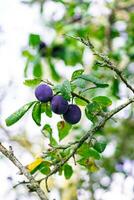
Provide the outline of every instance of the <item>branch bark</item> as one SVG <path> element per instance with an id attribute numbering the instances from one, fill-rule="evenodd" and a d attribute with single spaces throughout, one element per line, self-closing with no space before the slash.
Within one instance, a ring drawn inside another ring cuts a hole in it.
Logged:
<path id="1" fill-rule="evenodd" d="M 110 118 L 117 113 L 126 107 L 130 104 L 134 102 L 134 96 L 132 99 L 131 97 L 128 101 L 114 109 L 106 114 L 105 117 L 94 126 L 82 137 L 81 138 L 74 148 L 72 152 L 66 159 L 62 161 L 62 163 L 57 164 L 57 165 L 51 172 L 51 173 L 44 178 L 40 179 L 39 182 L 43 181 L 44 179 L 46 180 L 51 176 L 57 172 L 58 172 L 58 171 L 70 158 L 74 156 L 77 151 L 86 140 L 89 139 L 90 139 L 90 142 L 96 132 L 97 131 L 101 129 Z"/>
<path id="2" fill-rule="evenodd" d="M 12 150 L 10 149 L 11 150 L 7 150 L 0 142 L 0 152 L 8 158 L 20 171 L 29 181 L 29 187 L 27 187 L 33 191 L 35 191 L 41 200 L 48 200 L 48 199 L 45 194 L 43 190 L 41 189 L 39 184 L 33 177 L 20 162 L 15 156 Z"/>
<path id="3" fill-rule="evenodd" d="M 134 93 L 134 89 L 124 76 L 123 77 L 122 71 L 120 71 L 116 65 L 112 62 L 110 60 L 107 56 L 97 51 L 96 50 L 93 45 L 88 38 L 87 41 L 82 38 L 75 38 L 79 40 L 80 40 L 80 41 L 91 49 L 94 55 L 98 56 L 101 60 L 102 59 L 106 66 L 108 68 L 114 71 L 120 78 L 129 89 Z"/>
<path id="4" fill-rule="evenodd" d="M 83 43 L 83 44 L 91 49 L 94 55 L 98 56 L 99 58 L 103 60 L 104 63 L 102 63 L 102 66 L 105 66 L 110 69 L 114 71 L 120 78 L 129 89 L 134 93 L 134 89 L 124 76 L 123 77 L 122 71 L 120 71 L 116 65 L 112 62 L 111 61 L 106 55 L 101 53 L 97 51 L 96 50 L 93 45 L 90 41 L 88 37 L 87 40 L 83 38 L 76 37 L 67 35 L 64 36 L 66 36 L 79 41 Z"/>

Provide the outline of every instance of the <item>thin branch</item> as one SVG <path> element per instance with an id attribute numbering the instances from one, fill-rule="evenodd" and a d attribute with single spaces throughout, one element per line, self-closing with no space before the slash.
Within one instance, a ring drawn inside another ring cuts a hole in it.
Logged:
<path id="1" fill-rule="evenodd" d="M 74 97 L 78 97 L 80 99 L 85 101 L 86 103 L 90 103 L 90 101 L 84 97 L 74 92 L 71 92 L 72 96 Z"/>
<path id="2" fill-rule="evenodd" d="M 84 97 L 74 92 L 71 92 L 71 93 L 73 97 L 77 97 L 81 99 L 82 101 L 83 99 L 86 103 L 90 103 L 90 101 Z M 54 84 L 48 80 L 40 80 L 43 82 L 51 86 L 54 86 Z M 92 87 L 91 89 L 93 89 Z"/>
<path id="3" fill-rule="evenodd" d="M 84 39 L 80 38 L 81 42 L 87 46 L 92 50 L 93 54 L 97 56 L 103 60 L 103 61 L 106 65 L 106 67 L 107 67 L 115 72 L 120 78 L 129 89 L 134 93 L 134 88 L 129 84 L 131 83 L 128 83 L 127 79 L 124 79 L 126 78 L 122 75 L 122 71 L 120 71 L 116 65 L 112 62 L 110 60 L 107 56 L 103 54 L 98 52 L 99 51 L 96 51 L 93 45 L 88 38 L 86 42 Z"/>
<path id="4" fill-rule="evenodd" d="M 93 137 L 96 132 L 96 131 L 100 130 L 111 117 L 126 107 L 130 104 L 134 102 L 134 97 L 132 98 L 131 98 L 125 103 L 119 106 L 106 114 L 104 118 L 100 121 L 85 134 L 79 141 L 74 148 L 71 154 L 64 160 L 59 164 L 57 164 L 57 165 L 51 172 L 51 173 L 44 178 L 40 179 L 39 182 L 40 182 L 45 179 L 47 179 L 54 174 L 59 171 L 59 170 L 70 158 L 74 156 L 77 151 L 81 146 L 87 139 L 91 139 L 89 140 L 91 141 Z"/>
<path id="5" fill-rule="evenodd" d="M 19 169 L 21 173 L 22 174 L 28 179 L 30 184 L 28 188 L 31 188 L 33 192 L 34 190 L 38 195 L 41 200 L 48 200 L 43 190 L 41 189 L 39 184 L 33 177 L 20 162 L 15 156 L 13 152 L 11 148 L 10 148 L 11 150 L 7 150 L 0 142 L 0 152 L 4 155 Z"/>
<path id="6" fill-rule="evenodd" d="M 96 51 L 93 45 L 89 39 L 88 37 L 87 40 L 83 39 L 84 38 L 76 37 L 63 34 L 66 36 L 79 41 L 83 43 L 83 44 L 91 49 L 94 55 L 95 55 L 102 59 L 103 61 L 106 65 L 106 67 L 107 67 L 115 72 L 120 78 L 129 89 L 134 93 L 134 88 L 129 84 L 131 83 L 128 83 L 127 79 L 124 79 L 126 78 L 122 75 L 122 71 L 120 71 L 116 65 L 112 62 L 110 60 L 107 56 L 103 54 L 98 52 L 99 51 Z"/>

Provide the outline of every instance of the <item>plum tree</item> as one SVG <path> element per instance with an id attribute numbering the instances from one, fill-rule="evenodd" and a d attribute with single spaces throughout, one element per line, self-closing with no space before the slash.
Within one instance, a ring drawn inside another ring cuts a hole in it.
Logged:
<path id="1" fill-rule="evenodd" d="M 38 100 L 42 102 L 47 102 L 51 100 L 53 96 L 53 94 L 52 90 L 48 85 L 44 84 L 40 84 L 35 90 L 35 95 Z"/>
<path id="2" fill-rule="evenodd" d="M 61 95 L 57 95 L 53 97 L 51 101 L 51 108 L 54 113 L 59 114 L 63 114 L 67 111 L 68 107 L 68 103 Z"/>
<path id="3" fill-rule="evenodd" d="M 68 110 L 67 111 L 63 116 L 66 122 L 70 123 L 71 124 L 75 124 L 79 122 L 81 118 L 81 110 L 80 109 L 77 105 L 71 104 L 68 106 Z"/>

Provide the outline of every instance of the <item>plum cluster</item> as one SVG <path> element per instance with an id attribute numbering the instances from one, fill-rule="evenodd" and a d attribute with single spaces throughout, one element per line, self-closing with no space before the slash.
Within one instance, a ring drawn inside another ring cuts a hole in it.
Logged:
<path id="1" fill-rule="evenodd" d="M 77 105 L 73 104 L 68 104 L 68 101 L 64 99 L 61 95 L 53 95 L 53 93 L 52 88 L 45 84 L 40 84 L 35 90 L 35 95 L 38 100 L 45 103 L 50 101 L 52 111 L 57 114 L 62 114 L 65 121 L 71 124 L 75 124 L 79 122 L 81 118 L 81 111 L 79 107 Z"/>

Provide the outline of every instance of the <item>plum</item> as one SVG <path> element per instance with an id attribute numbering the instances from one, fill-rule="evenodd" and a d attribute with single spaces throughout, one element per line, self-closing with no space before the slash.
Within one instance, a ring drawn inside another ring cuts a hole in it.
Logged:
<path id="1" fill-rule="evenodd" d="M 41 41 L 39 45 L 39 51 L 41 55 L 41 56 L 45 56 L 46 54 L 47 45 L 45 43 Z"/>
<path id="2" fill-rule="evenodd" d="M 51 108 L 54 113 L 59 114 L 63 114 L 67 111 L 68 107 L 68 103 L 61 95 L 57 95 L 53 97 L 51 101 Z"/>
<path id="3" fill-rule="evenodd" d="M 75 124 L 79 122 L 81 118 L 81 110 L 80 109 L 77 105 L 71 104 L 68 106 L 68 108 L 67 112 L 63 115 L 65 121 L 71 124 Z"/>
<path id="4" fill-rule="evenodd" d="M 35 95 L 38 100 L 42 102 L 47 102 L 51 100 L 53 96 L 53 94 L 52 90 L 48 85 L 44 84 L 40 84 L 35 90 Z"/>

